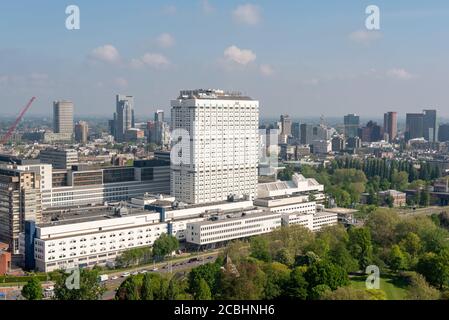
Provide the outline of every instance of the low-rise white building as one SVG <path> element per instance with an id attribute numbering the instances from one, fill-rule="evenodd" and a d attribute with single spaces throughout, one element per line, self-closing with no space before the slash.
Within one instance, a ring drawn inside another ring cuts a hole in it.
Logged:
<path id="1" fill-rule="evenodd" d="M 270 212 L 259 212 L 257 213 L 241 213 L 240 216 L 227 218 L 221 220 L 197 222 L 187 224 L 186 237 L 187 242 L 196 245 L 205 245 L 253 236 L 268 233 L 280 227 L 281 227 L 281 214 Z"/>
<path id="2" fill-rule="evenodd" d="M 160 223 L 160 214 L 156 212 L 132 210 L 135 212 L 119 215 L 110 213 L 106 214 L 102 211 L 84 216 L 66 218 L 63 220 L 37 226 L 34 242 L 34 254 L 36 270 L 44 272 L 50 272 L 54 270 L 78 267 L 92 267 L 96 265 L 104 265 L 109 261 L 113 261 L 124 251 L 135 248 L 150 246 L 159 238 L 162 233 L 167 233 L 168 229 L 167 223 Z"/>

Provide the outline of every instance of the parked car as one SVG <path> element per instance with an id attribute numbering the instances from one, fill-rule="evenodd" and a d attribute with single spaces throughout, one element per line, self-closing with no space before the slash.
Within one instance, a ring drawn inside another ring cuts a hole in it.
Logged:
<path id="1" fill-rule="evenodd" d="M 122 278 L 129 277 L 131 274 L 128 272 L 126 272 L 122 274 Z"/>

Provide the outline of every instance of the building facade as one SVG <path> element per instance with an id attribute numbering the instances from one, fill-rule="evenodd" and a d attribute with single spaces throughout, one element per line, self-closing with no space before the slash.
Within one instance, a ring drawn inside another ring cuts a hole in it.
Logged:
<path id="1" fill-rule="evenodd" d="M 73 135 L 73 129 L 74 129 L 73 125 L 74 106 L 72 102 L 68 101 L 60 100 L 62 101 L 55 101 L 53 104 L 53 129 L 54 133 L 67 134 Z"/>
<path id="2" fill-rule="evenodd" d="M 384 114 L 384 133 L 389 135 L 388 136 L 388 141 L 390 142 L 394 141 L 397 137 L 398 130 L 397 127 L 397 112 L 388 112 Z"/>
<path id="3" fill-rule="evenodd" d="M 213 202 L 225 200 L 230 196 L 239 197 L 254 197 L 256 193 L 258 176 L 258 157 L 259 137 L 258 133 L 259 117 L 259 102 L 236 93 L 229 93 L 219 90 L 205 90 L 181 91 L 177 100 L 172 101 L 172 130 L 180 132 L 180 141 L 173 146 L 171 179 L 172 187 L 172 193 L 179 201 L 195 204 Z"/>

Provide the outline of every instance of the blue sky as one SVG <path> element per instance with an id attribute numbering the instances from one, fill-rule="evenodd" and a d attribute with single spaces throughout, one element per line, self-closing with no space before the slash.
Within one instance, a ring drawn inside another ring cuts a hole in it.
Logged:
<path id="1" fill-rule="evenodd" d="M 239 90 L 260 100 L 262 115 L 269 116 L 287 113 L 297 118 L 320 115 L 337 116 L 352 112 L 367 116 L 381 116 L 384 111 L 416 112 L 429 107 L 436 107 L 443 116 L 449 116 L 447 83 L 449 75 L 449 4 L 445 1 L 357 0 L 335 1 L 221 1 L 213 0 L 153 1 L 134 0 L 126 1 L 26 1 L 18 0 L 0 3 L 0 116 L 14 114 L 33 95 L 39 97 L 30 113 L 51 114 L 51 102 L 56 99 L 70 99 L 74 101 L 77 115 L 110 115 L 113 111 L 116 92 L 135 96 L 137 114 L 150 116 L 158 107 L 169 111 L 169 102 L 182 89 L 201 87 Z M 68 31 L 65 27 L 65 8 L 72 4 L 79 6 L 81 13 L 81 30 Z M 368 31 L 365 27 L 365 7 L 376 4 L 380 9 L 380 31 Z"/>

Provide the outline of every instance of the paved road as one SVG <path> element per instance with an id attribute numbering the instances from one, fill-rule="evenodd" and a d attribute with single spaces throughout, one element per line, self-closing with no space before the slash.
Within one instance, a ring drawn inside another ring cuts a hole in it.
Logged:
<path id="1" fill-rule="evenodd" d="M 206 253 L 198 256 L 199 260 L 200 261 L 188 262 L 193 257 L 187 257 L 182 260 L 177 260 L 173 262 L 167 262 L 156 264 L 157 270 L 153 271 L 152 270 L 153 267 L 148 267 L 144 268 L 140 267 L 125 271 L 134 274 L 149 272 L 168 273 L 173 273 L 178 272 L 187 271 L 202 264 L 215 261 L 219 253 L 220 252 L 212 252 L 210 253 Z M 118 273 L 109 273 L 109 280 L 105 282 L 107 290 L 103 296 L 103 300 L 110 300 L 114 299 L 117 290 L 127 277 L 123 277 L 124 271 Z"/>

